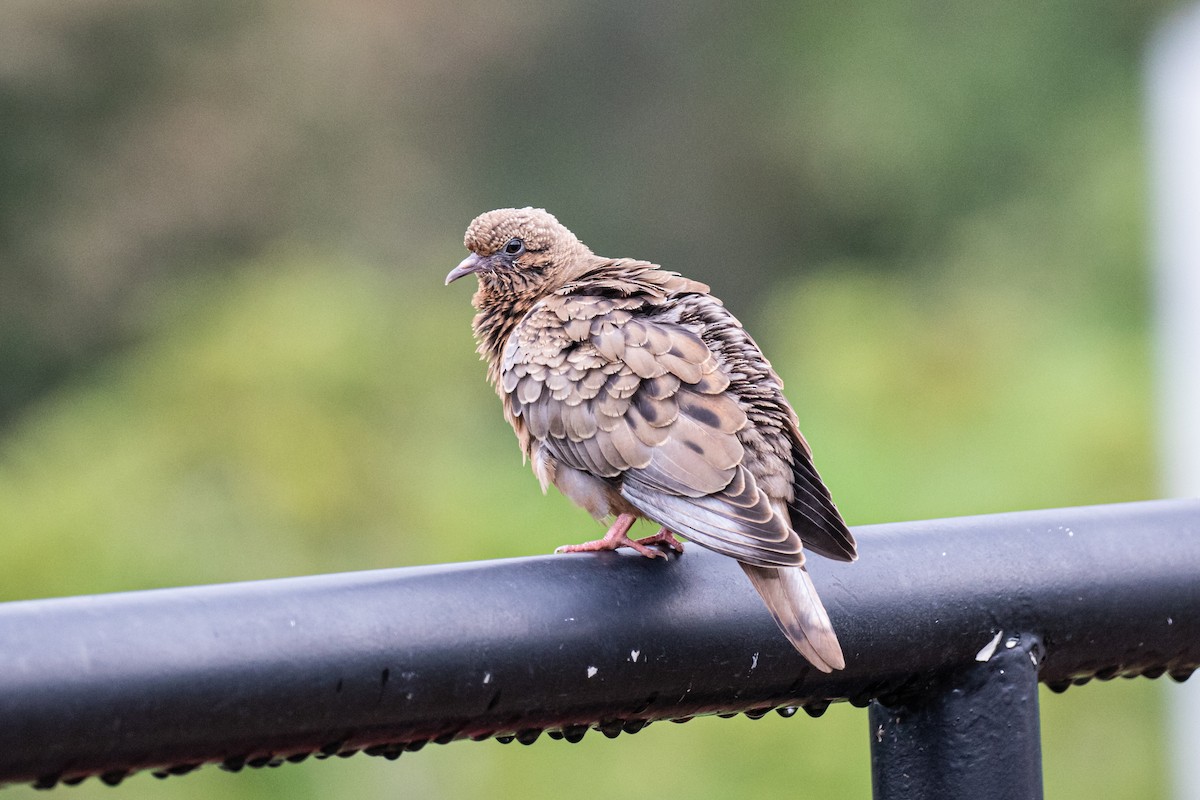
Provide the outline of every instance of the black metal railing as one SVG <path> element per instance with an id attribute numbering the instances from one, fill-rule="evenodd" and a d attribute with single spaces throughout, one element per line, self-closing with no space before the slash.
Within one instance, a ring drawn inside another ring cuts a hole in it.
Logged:
<path id="1" fill-rule="evenodd" d="M 848 668 L 830 675 L 811 669 L 781 635 L 735 563 L 695 547 L 665 562 L 611 553 L 528 558 L 0 604 L 0 782 L 73 783 L 93 774 L 112 784 L 140 768 L 174 775 L 213 761 L 234 769 L 358 751 L 392 758 L 431 742 L 494 737 L 530 743 L 542 733 L 574 741 L 590 730 L 633 733 L 652 721 L 715 713 L 820 712 L 833 700 L 869 707 L 876 797 L 1041 797 L 1041 775 L 1036 684 L 1040 680 L 1054 689 L 1116 675 L 1186 678 L 1200 662 L 1200 501 L 1158 501 L 859 527 L 862 560 L 849 566 L 813 557 L 810 569 L 841 639 Z"/>

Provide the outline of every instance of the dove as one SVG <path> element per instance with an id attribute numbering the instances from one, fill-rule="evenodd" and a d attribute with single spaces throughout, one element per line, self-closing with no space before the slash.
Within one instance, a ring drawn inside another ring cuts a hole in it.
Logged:
<path id="1" fill-rule="evenodd" d="M 486 212 L 471 221 L 463 240 L 470 254 L 445 276 L 447 285 L 470 274 L 478 279 L 473 330 L 490 382 L 544 493 L 550 484 L 598 520 L 613 519 L 603 539 L 561 547 L 555 552 L 584 552 L 629 547 L 646 557 L 667 557 L 665 549 L 683 553 L 683 539 L 737 560 L 790 643 L 818 670 L 845 669 L 845 658 L 829 618 L 805 567 L 805 550 L 843 562 L 857 559 L 856 543 L 818 474 L 781 380 L 750 335 L 706 285 L 646 261 L 598 256 L 545 209 L 511 208 Z M 661 526 L 653 536 L 633 540 L 628 532 L 638 518 Z"/>

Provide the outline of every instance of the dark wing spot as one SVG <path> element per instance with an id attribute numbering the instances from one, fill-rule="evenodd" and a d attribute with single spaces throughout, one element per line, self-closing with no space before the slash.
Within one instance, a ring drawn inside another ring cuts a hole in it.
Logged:
<path id="1" fill-rule="evenodd" d="M 719 428 L 720 424 L 718 415 L 711 409 L 699 404 L 689 404 L 686 410 L 688 415 L 697 422 L 712 428 Z"/>
<path id="2" fill-rule="evenodd" d="M 633 398 L 634 404 L 639 412 L 649 423 L 653 424 L 659 421 L 663 408 L 661 404 L 655 401 L 650 397 L 648 392 L 640 391 Z"/>

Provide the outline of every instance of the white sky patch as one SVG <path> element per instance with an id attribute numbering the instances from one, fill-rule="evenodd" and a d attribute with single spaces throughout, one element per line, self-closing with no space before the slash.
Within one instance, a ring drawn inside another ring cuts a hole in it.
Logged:
<path id="1" fill-rule="evenodd" d="M 595 676 L 598 672 L 598 668 L 594 666 L 589 666 L 587 669 L 587 675 L 589 679 Z"/>

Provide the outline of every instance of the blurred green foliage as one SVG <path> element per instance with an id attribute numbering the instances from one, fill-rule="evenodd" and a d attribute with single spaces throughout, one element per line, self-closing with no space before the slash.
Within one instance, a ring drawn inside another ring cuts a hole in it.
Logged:
<path id="1" fill-rule="evenodd" d="M 450 248 L 421 280 L 323 256 L 283 254 L 243 267 L 222 281 L 184 284 L 155 307 L 147 341 L 46 400 L 8 431 L 0 451 L 0 500 L 9 526 L 0 599 L 92 592 L 536 553 L 590 534 L 595 524 L 556 495 L 543 499 L 520 457 L 472 352 L 464 290 L 439 286 Z M 854 523 L 1150 495 L 1140 335 L 1095 331 L 1077 314 L 1061 320 L 1043 300 L 949 292 L 932 299 L 888 275 L 849 272 L 783 289 L 767 305 L 757 327 L 803 414 L 826 475 Z M 393 765 L 358 759 L 293 766 L 270 774 L 229 776 L 213 769 L 154 788 L 168 796 L 385 796 L 394 782 L 424 796 L 548 797 L 573 780 L 591 796 L 677 791 L 716 798 L 747 790 L 779 797 L 801 779 L 816 795 L 865 796 L 869 789 L 863 712 L 842 706 L 821 720 L 699 720 L 683 727 L 662 724 L 612 743 L 596 736 L 575 747 L 546 741 L 533 748 L 461 745 L 414 754 Z M 1106 796 L 1147 797 L 1146 787 L 1162 783 L 1155 696 L 1145 682 L 1046 698 L 1048 783 L 1058 796 L 1089 796 L 1084 787 L 1104 786 Z M 98 783 L 74 792 L 112 792 Z"/>
<path id="2" fill-rule="evenodd" d="M 600 530 L 558 495 L 540 496 L 473 353 L 466 288 L 440 284 L 461 253 L 461 232 L 473 214 L 499 205 L 545 204 L 601 254 L 646 257 L 709 282 L 750 327 L 785 380 L 823 474 L 852 524 L 1154 497 L 1139 89 L 1139 56 L 1162 5 L 1050 3 L 999 8 L 921 3 L 779 4 L 753 11 L 714 4 L 412 4 L 392 10 L 367 2 L 180 6 L 21 0 L 0 33 L 0 180 L 0 600 L 542 553 Z M 159 785 L 143 774 L 117 792 L 172 797 L 550 797 L 569 790 L 583 796 L 865 796 L 870 792 L 865 714 L 842 705 L 820 719 L 709 720 L 655 725 L 634 737 L 520 745 L 451 744 L 388 763 L 359 756 L 232 776 L 213 768 Z M 1165 785 L 1158 686 L 1141 679 L 1042 697 L 1048 796 L 1161 797 Z M 90 781 L 70 794 L 107 797 L 114 791 Z"/>

